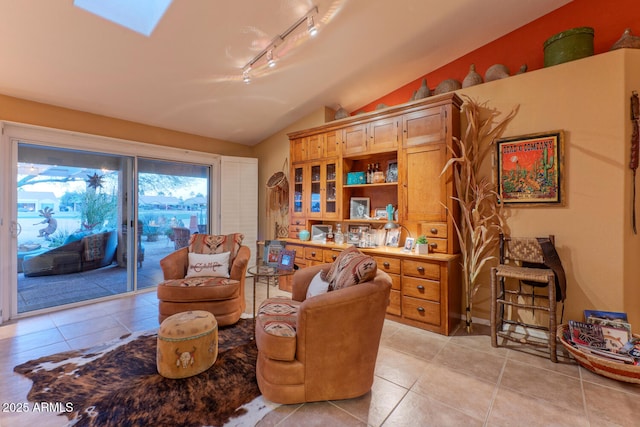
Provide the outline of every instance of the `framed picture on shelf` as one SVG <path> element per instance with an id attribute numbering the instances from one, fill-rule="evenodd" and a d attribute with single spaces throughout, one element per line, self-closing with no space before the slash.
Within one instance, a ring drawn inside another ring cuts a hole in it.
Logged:
<path id="1" fill-rule="evenodd" d="M 284 242 L 277 240 L 265 240 L 264 253 L 263 260 L 266 265 L 274 267 L 278 265 L 279 257 L 281 251 L 284 250 Z"/>
<path id="2" fill-rule="evenodd" d="M 331 230 L 332 226 L 328 225 L 312 225 L 311 232 L 311 240 L 314 241 L 324 241 L 326 238 L 327 233 Z"/>
<path id="3" fill-rule="evenodd" d="M 406 237 L 403 249 L 404 252 L 410 252 L 413 250 L 415 239 L 410 237 Z"/>
<path id="4" fill-rule="evenodd" d="M 391 229 L 387 230 L 386 241 L 386 246 L 394 247 L 398 247 L 399 245 L 400 232 L 401 232 L 400 228 L 395 228 L 397 229 Z"/>
<path id="5" fill-rule="evenodd" d="M 347 236 L 347 244 L 359 244 L 362 233 L 366 233 L 370 231 L 370 225 L 365 225 L 353 224 L 349 226 Z"/>
<path id="6" fill-rule="evenodd" d="M 392 160 L 387 163 L 386 181 L 387 183 L 391 183 L 398 182 L 398 164 L 396 160 Z"/>
<path id="7" fill-rule="evenodd" d="M 291 270 L 294 268 L 295 254 L 295 250 L 288 250 L 284 249 L 280 251 L 278 261 L 277 268 L 280 270 Z"/>
<path id="8" fill-rule="evenodd" d="M 387 218 L 387 213 L 386 208 L 382 207 L 380 208 L 374 208 L 374 213 L 373 218 L 376 219 L 381 219 L 386 220 Z"/>
<path id="9" fill-rule="evenodd" d="M 362 219 L 369 218 L 370 210 L 370 199 L 367 197 L 352 197 L 350 200 L 350 219 Z"/>
<path id="10" fill-rule="evenodd" d="M 549 205 L 563 206 L 564 202 L 563 177 L 563 156 L 564 134 L 562 130 L 498 139 L 496 142 L 497 154 L 496 181 L 498 185 L 498 194 L 502 202 L 514 206 Z"/>

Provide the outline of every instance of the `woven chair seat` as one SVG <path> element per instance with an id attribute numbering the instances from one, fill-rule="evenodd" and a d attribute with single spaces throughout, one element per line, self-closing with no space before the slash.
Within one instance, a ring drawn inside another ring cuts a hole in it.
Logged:
<path id="1" fill-rule="evenodd" d="M 541 268 L 532 268 L 501 264 L 501 265 L 496 266 L 496 273 L 498 277 L 512 278 L 520 280 L 526 280 L 544 283 L 548 283 L 550 276 L 553 280 L 554 276 L 553 270 Z"/>

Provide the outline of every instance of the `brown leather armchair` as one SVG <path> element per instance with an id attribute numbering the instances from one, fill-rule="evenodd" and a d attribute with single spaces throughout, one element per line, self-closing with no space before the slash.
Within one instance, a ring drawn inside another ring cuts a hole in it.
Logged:
<path id="1" fill-rule="evenodd" d="M 193 310 L 203 310 L 211 312 L 215 316 L 219 326 L 223 326 L 236 323 L 245 309 L 245 278 L 251 250 L 246 246 L 241 245 L 243 234 L 232 234 L 224 236 L 219 236 L 203 234 L 195 234 L 190 237 L 189 245 L 175 251 L 163 258 L 160 262 L 165 280 L 158 285 L 157 294 L 159 301 L 159 321 L 162 322 L 166 317 L 181 312 Z M 186 277 L 189 266 L 189 252 L 201 254 L 219 254 L 230 251 L 228 277 L 210 277 L 206 276 L 192 277 Z"/>
<path id="2" fill-rule="evenodd" d="M 332 264 L 322 264 L 299 270 L 293 277 L 292 298 L 269 298 L 261 306 L 261 310 L 268 304 L 280 305 L 281 316 L 268 315 L 260 310 L 256 322 L 256 341 L 258 352 L 256 375 L 259 388 L 265 398 L 274 402 L 285 404 L 353 398 L 364 395 L 371 389 L 380 339 L 391 287 L 391 279 L 384 271 L 378 270 L 372 280 L 348 287 L 307 298 L 307 290 L 312 279 L 321 269 L 328 270 Z M 266 332 L 280 321 L 290 322 L 292 332 L 275 334 Z"/>

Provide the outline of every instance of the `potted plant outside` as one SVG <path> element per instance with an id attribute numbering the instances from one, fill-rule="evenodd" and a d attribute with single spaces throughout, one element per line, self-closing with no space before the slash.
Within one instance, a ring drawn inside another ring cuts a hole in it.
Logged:
<path id="1" fill-rule="evenodd" d="M 428 254 L 428 241 L 425 235 L 420 235 L 416 240 L 416 244 L 415 248 L 417 253 L 420 254 Z"/>

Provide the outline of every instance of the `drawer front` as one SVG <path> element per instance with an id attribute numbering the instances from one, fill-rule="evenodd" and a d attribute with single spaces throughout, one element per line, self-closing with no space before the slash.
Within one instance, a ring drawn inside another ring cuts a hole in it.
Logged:
<path id="1" fill-rule="evenodd" d="M 293 224 L 293 223 L 289 225 L 288 232 L 288 238 L 293 239 L 299 239 L 299 232 L 305 229 L 304 221 L 299 221 L 303 223 L 299 225 Z"/>
<path id="2" fill-rule="evenodd" d="M 340 251 L 338 251 L 327 249 L 323 249 L 323 261 L 326 263 L 333 263 L 337 257 L 340 253 Z"/>
<path id="3" fill-rule="evenodd" d="M 402 300 L 402 311 L 405 318 L 427 323 L 438 326 L 440 326 L 440 304 L 420 299 L 404 296 Z"/>
<path id="4" fill-rule="evenodd" d="M 306 247 L 305 250 L 305 259 L 323 262 L 323 249 L 314 247 Z"/>
<path id="5" fill-rule="evenodd" d="M 396 274 L 389 274 L 390 277 L 392 282 L 392 290 L 396 290 L 400 291 L 402 287 L 401 284 L 402 283 L 401 276 Z"/>
<path id="6" fill-rule="evenodd" d="M 390 295 L 390 302 L 387 308 L 386 313 L 393 314 L 399 316 L 401 315 L 401 295 L 400 291 L 395 290 L 391 290 Z"/>
<path id="7" fill-rule="evenodd" d="M 425 235 L 428 239 L 435 238 L 447 238 L 447 227 L 446 223 L 437 222 L 429 223 L 425 222 L 420 224 L 420 228 L 421 230 L 420 235 Z"/>
<path id="8" fill-rule="evenodd" d="M 403 295 L 438 302 L 440 301 L 440 282 L 431 280 L 412 278 L 414 277 L 404 277 L 402 284 L 402 289 Z"/>
<path id="9" fill-rule="evenodd" d="M 378 268 L 390 274 L 400 274 L 401 263 L 401 259 L 387 257 L 373 256 L 377 264 L 377 268 Z"/>
<path id="10" fill-rule="evenodd" d="M 304 247 L 300 245 L 291 244 L 287 243 L 285 247 L 286 247 L 287 250 L 291 250 L 295 251 L 295 258 L 296 262 L 304 260 Z"/>
<path id="11" fill-rule="evenodd" d="M 433 238 L 428 238 L 429 252 L 438 253 L 447 253 L 447 239 Z"/>
<path id="12" fill-rule="evenodd" d="M 439 263 L 434 263 L 423 261 L 410 260 L 406 259 L 402 263 L 403 276 L 410 276 L 429 279 L 436 280 L 440 280 L 440 267 Z"/>

